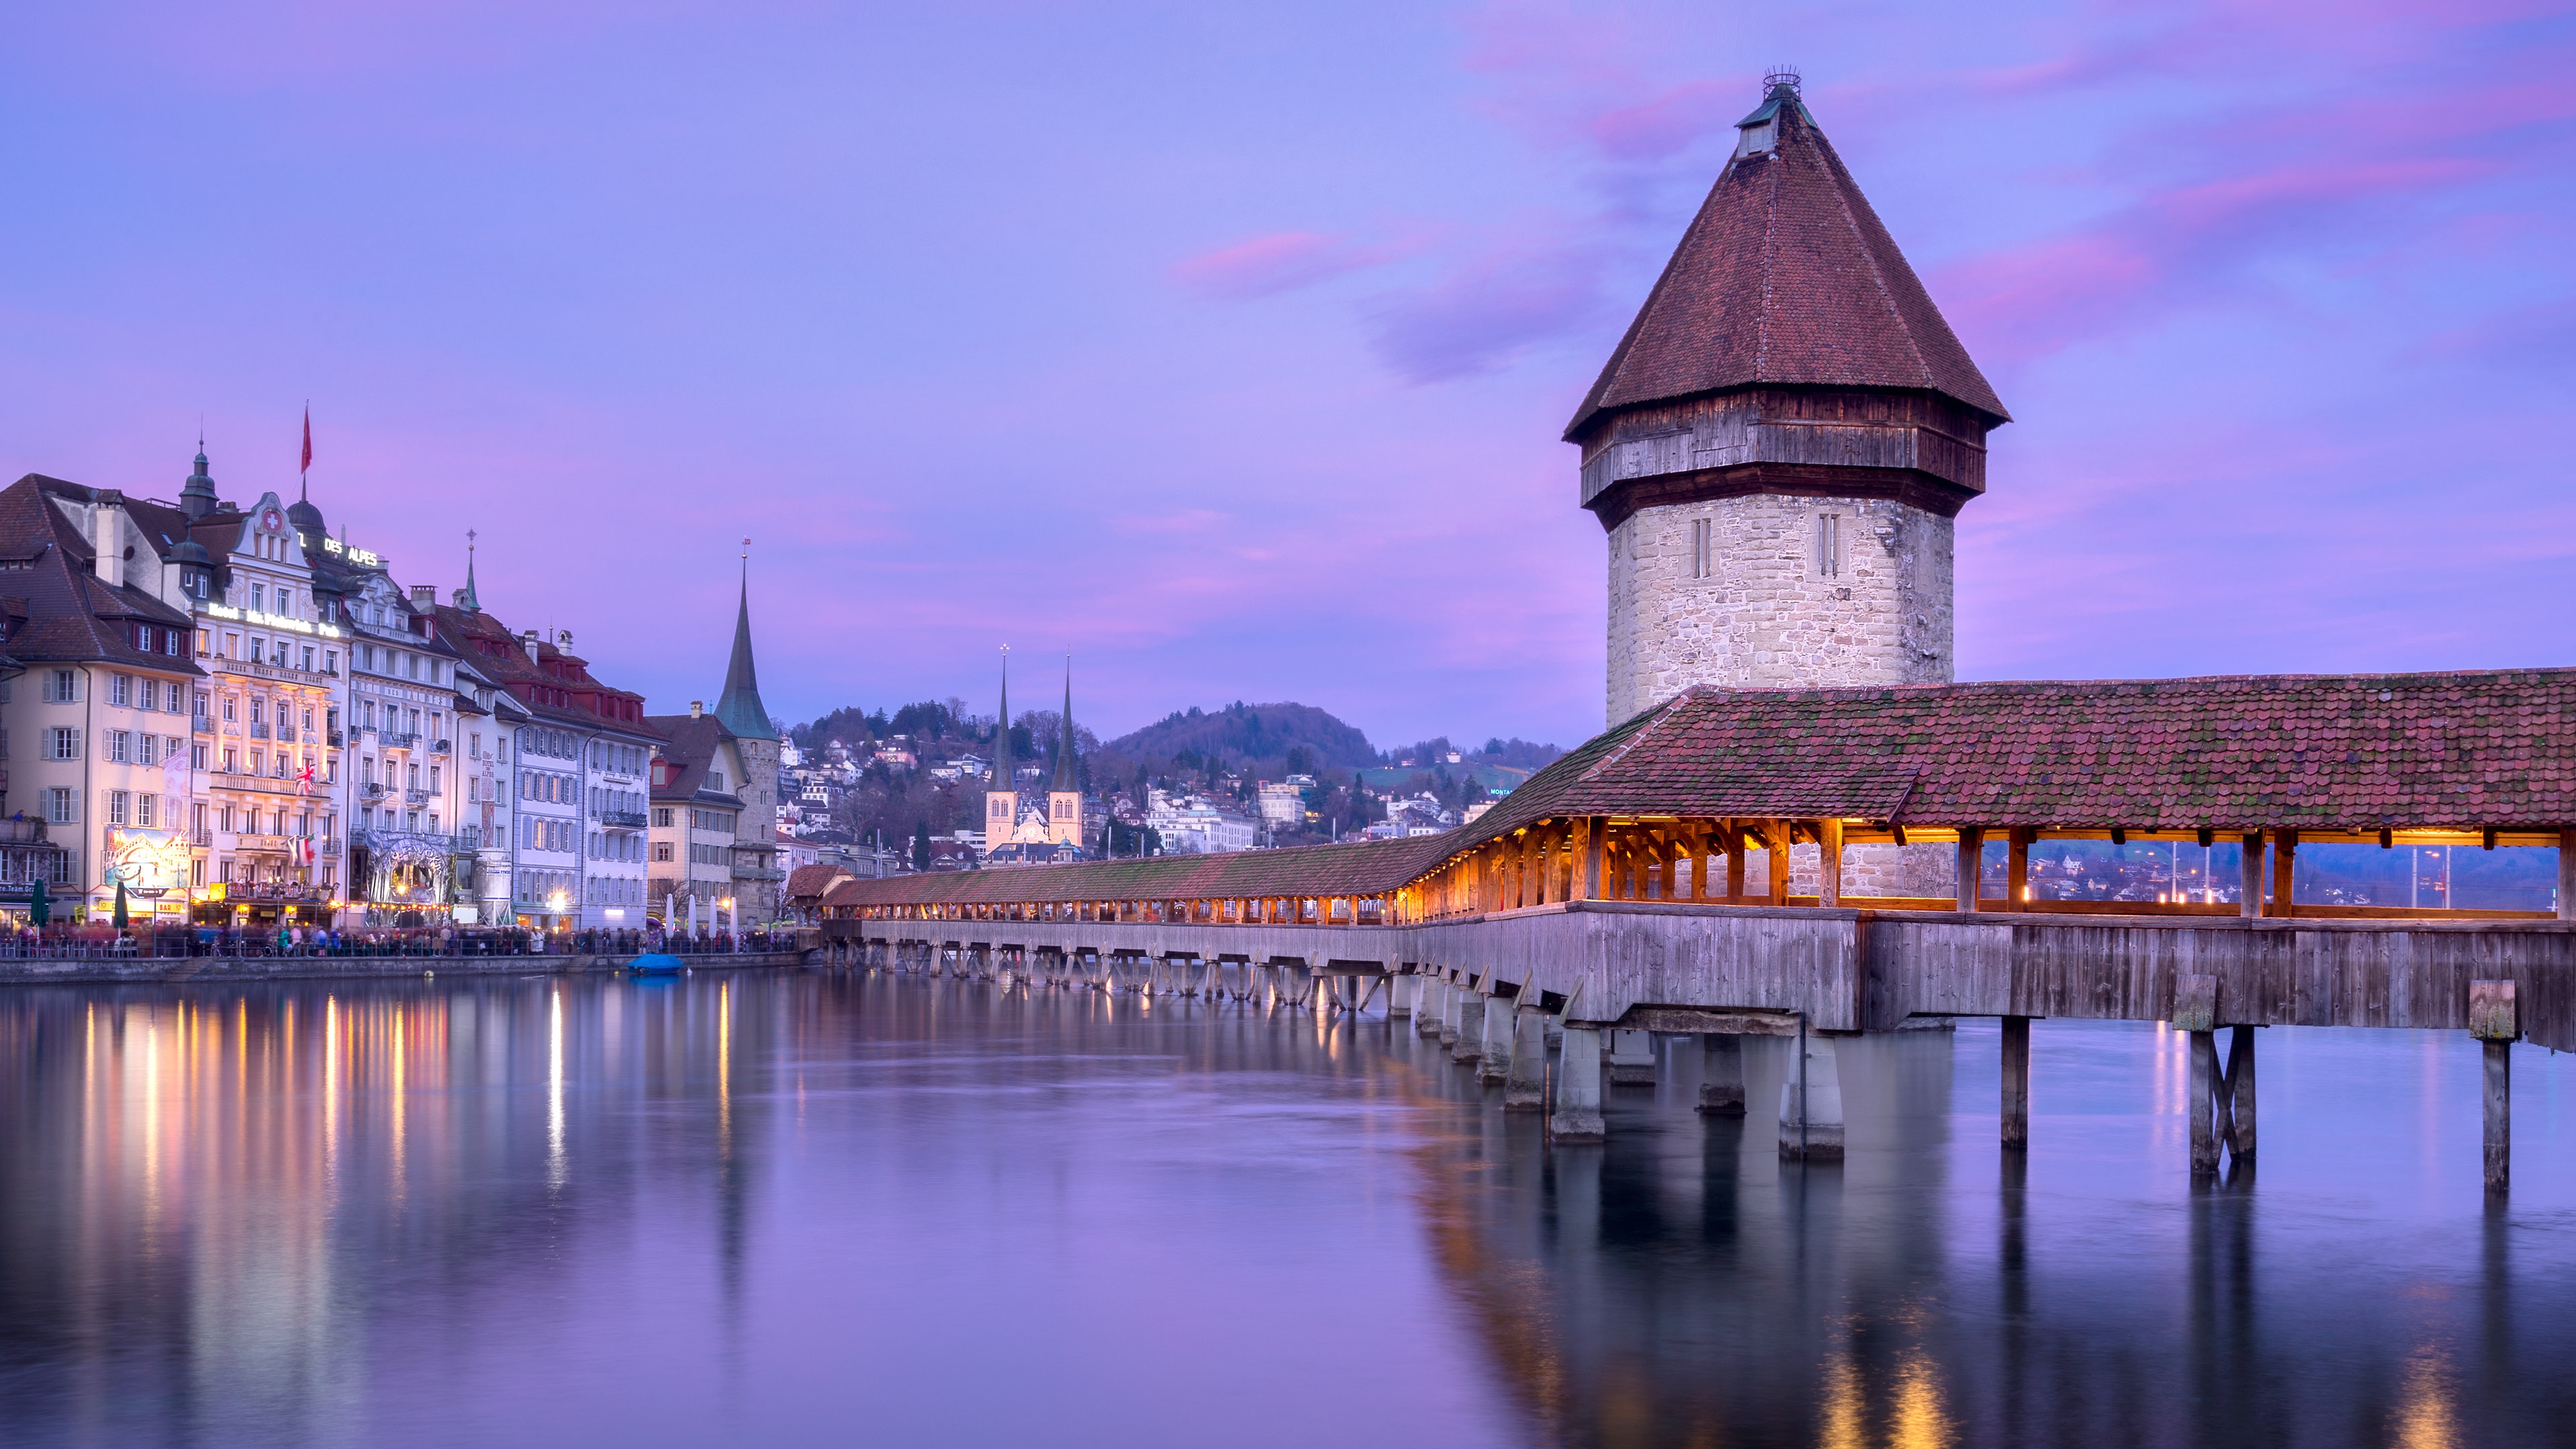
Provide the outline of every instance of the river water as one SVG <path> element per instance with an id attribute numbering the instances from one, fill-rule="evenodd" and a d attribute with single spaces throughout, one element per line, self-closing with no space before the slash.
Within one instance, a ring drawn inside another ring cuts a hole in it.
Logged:
<path id="1" fill-rule="evenodd" d="M 1841 1167 L 1781 1165 L 1770 1115 L 1784 1052 L 1752 1043 L 1750 1121 L 1696 1116 L 1697 1047 L 1678 1043 L 1656 1088 L 1609 1091 L 1607 1146 L 1554 1149 L 1400 1021 L 896 977 L 750 972 L 658 981 L 522 979 L 179 988 L 20 988 L 0 996 L 0 1440 L 13 1444 L 337 1444 L 1408 1445 L 2548 1444 L 2576 1434 L 2576 1076 L 2543 1051 L 2515 1049 L 2515 1191 L 2500 1211 L 2479 1190 L 2478 1055 L 2460 1034 L 2280 1029 L 2262 1032 L 2260 1173 L 2195 1191 L 2185 1169 L 2182 1040 L 2149 1025 L 2036 1024 L 2031 1151 L 2017 1170 L 1995 1148 L 1995 1025 L 1877 1037 L 1842 1051 L 1852 1150 Z"/>

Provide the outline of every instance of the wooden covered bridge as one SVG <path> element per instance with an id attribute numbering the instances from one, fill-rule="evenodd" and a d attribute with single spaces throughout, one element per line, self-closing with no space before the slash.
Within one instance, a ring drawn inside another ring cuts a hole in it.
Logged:
<path id="1" fill-rule="evenodd" d="M 2005 1021 L 2005 1141 L 2025 1134 L 2029 1020 L 2040 1017 L 2164 1021 L 2193 1033 L 2194 1166 L 2252 1153 L 2254 1028 L 2293 1024 L 2468 1029 L 2488 1041 L 2490 1182 L 2503 1185 L 2505 1045 L 2516 1038 L 2576 1050 L 2576 669 L 2463 673 L 1970 684 L 1792 691 L 1690 690 L 1590 741 L 1535 776 L 1472 825 L 1436 836 L 1368 843 L 846 881 L 820 903 L 833 951 L 1059 979 L 1082 965 L 1153 959 L 1285 973 L 1396 978 L 1390 1009 L 1438 1028 L 1505 1088 L 1505 1106 L 1539 1108 L 1536 1064 L 1561 1032 L 1552 1125 L 1565 1138 L 1598 1135 L 1601 1032 L 1616 1032 L 1611 1071 L 1638 1070 L 1627 1033 L 1700 1033 L 1719 1054 L 1744 1033 L 1799 1036 L 1808 1086 L 1782 1103 L 1783 1151 L 1839 1152 L 1832 1036 L 1968 1015 Z M 2306 903 L 2295 896 L 2297 851 L 2325 844 L 2553 851 L 2554 909 L 2509 911 Z M 2070 839 L 2234 846 L 2241 873 L 2154 901 L 2033 900 L 2025 872 L 2033 844 Z M 2232 1028 L 2228 1066 L 2220 1068 L 2214 1032 Z"/>

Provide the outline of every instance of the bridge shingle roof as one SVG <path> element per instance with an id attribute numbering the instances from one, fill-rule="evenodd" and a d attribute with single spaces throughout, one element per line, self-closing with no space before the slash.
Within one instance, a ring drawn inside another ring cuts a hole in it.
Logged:
<path id="1" fill-rule="evenodd" d="M 1456 841 L 1462 848 L 1544 816 L 1827 817 L 1920 824 L 2071 829 L 2552 829 L 2576 823 L 2576 668 L 2409 674 L 2231 676 L 2129 681 L 2040 681 L 1802 691 L 1691 690 L 1623 727 L 1627 737 L 1581 770 L 1551 781 L 1545 771 Z"/>

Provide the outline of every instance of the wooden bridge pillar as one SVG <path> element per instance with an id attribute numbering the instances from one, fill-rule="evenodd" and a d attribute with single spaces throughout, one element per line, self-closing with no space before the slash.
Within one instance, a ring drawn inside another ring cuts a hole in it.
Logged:
<path id="1" fill-rule="evenodd" d="M 1959 832 L 1956 873 L 1957 891 L 1957 909 L 1963 912 L 1975 912 L 1979 907 L 1983 842 L 1983 831 L 1972 827 L 1962 827 Z"/>
<path id="2" fill-rule="evenodd" d="M 2562 829 L 2559 838 L 2556 911 L 2557 919 L 2564 921 L 2576 921 L 2576 829 Z"/>
<path id="3" fill-rule="evenodd" d="M 1696 1111 L 1704 1115 L 1738 1117 L 1746 1115 L 1744 1064 L 1741 1037 L 1733 1034 L 1703 1033 L 1704 1072 Z"/>
<path id="4" fill-rule="evenodd" d="M 2187 1110 L 2190 1120 L 2190 1167 L 2195 1176 L 2216 1174 L 2220 1160 L 2220 1145 L 2214 1116 L 2218 1065 L 2213 1030 L 2188 1031 L 2188 1083 Z"/>
<path id="5" fill-rule="evenodd" d="M 1563 1142 L 1594 1142 L 1603 1140 L 1605 1129 L 1600 1107 L 1601 1091 L 1600 1034 L 1594 1026 L 1568 1022 L 1564 1028 L 1557 1073 L 1555 1109 L 1548 1124 L 1551 1138 Z"/>
<path id="6" fill-rule="evenodd" d="M 2001 1144 L 2007 1151 L 2020 1151 L 2027 1147 L 2029 1106 L 2028 1099 L 2030 1055 L 2030 1018 L 2025 1016 L 2002 1017 Z"/>
<path id="7" fill-rule="evenodd" d="M 1409 975 L 1397 975 L 1390 978 L 1387 1015 L 1391 1023 L 1395 1019 L 1409 1018 L 1412 1014 L 1413 1004 L 1411 998 L 1416 988 L 1417 977 Z"/>
<path id="8" fill-rule="evenodd" d="M 2257 918 L 2263 914 L 2264 876 L 2264 836 L 2261 831 L 2247 832 L 2242 838 L 2241 887 L 2240 915 L 2245 918 Z"/>
<path id="9" fill-rule="evenodd" d="M 2028 884 L 2028 854 L 2032 833 L 2028 828 L 2015 827 L 2008 832 L 2007 851 L 2006 911 L 2020 912 L 2027 908 Z"/>
<path id="10" fill-rule="evenodd" d="M 1827 908 L 1837 908 L 1840 903 L 1843 857 L 1843 821 L 1838 818 L 1826 818 L 1815 822 L 1820 854 L 1819 889 L 1819 906 Z"/>
<path id="11" fill-rule="evenodd" d="M 2490 1194 L 2508 1191 L 2510 1171 L 2510 1049 L 2519 1034 L 2516 983 L 2511 980 L 2475 980 L 2470 983 L 2468 1016 L 2471 1035 L 2482 1043 L 2483 1055 L 2483 1158 L 2485 1187 Z"/>
<path id="12" fill-rule="evenodd" d="M 1725 832 L 1726 862 L 1726 879 L 1725 894 L 1729 903 L 1740 902 L 1744 895 L 1746 846 L 1744 831 L 1731 825 Z"/>
<path id="13" fill-rule="evenodd" d="M 2231 1160 L 2248 1163 L 2254 1156 L 2256 1141 L 2256 1087 L 2255 1056 L 2256 1026 L 2239 1024 L 2232 1027 L 2225 1078 L 2227 1106 L 2226 1144 Z"/>

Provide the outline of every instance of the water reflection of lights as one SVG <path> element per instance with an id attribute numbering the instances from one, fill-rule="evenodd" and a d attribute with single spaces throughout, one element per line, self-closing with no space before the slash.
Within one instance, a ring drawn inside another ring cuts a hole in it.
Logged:
<path id="1" fill-rule="evenodd" d="M 2393 1415 L 2394 1442 L 2406 1449 L 2445 1449 L 2462 1442 L 2454 1407 L 2455 1389 L 2447 1357 L 2429 1345 L 2411 1356 L 2402 1383 L 2399 1400 Z"/>
<path id="2" fill-rule="evenodd" d="M 559 986 L 549 993 L 548 1146 L 547 1182 L 550 1188 L 560 1190 L 566 1182 L 568 1173 L 565 1139 L 564 1091 L 564 1058 L 562 994 Z"/>

